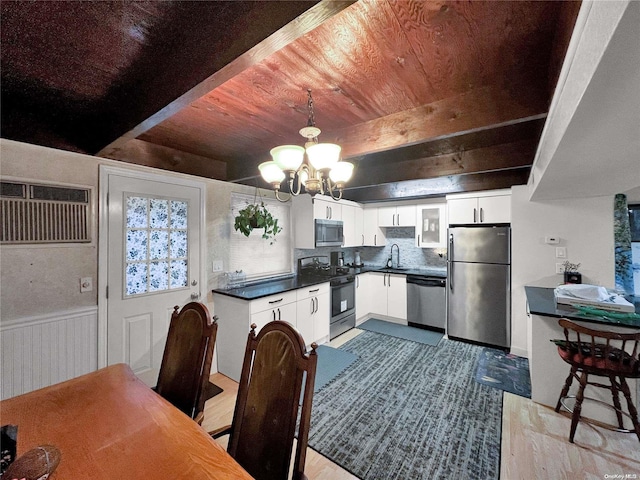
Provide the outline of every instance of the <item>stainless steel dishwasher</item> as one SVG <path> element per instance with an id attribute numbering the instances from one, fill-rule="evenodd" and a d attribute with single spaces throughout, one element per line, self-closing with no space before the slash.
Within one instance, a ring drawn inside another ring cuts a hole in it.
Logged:
<path id="1" fill-rule="evenodd" d="M 407 275 L 407 313 L 409 325 L 444 332 L 446 323 L 446 279 L 435 277 L 427 277 L 412 275 Z"/>

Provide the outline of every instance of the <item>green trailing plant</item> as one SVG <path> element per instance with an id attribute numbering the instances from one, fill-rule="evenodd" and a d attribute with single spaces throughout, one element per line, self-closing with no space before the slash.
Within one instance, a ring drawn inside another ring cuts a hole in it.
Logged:
<path id="1" fill-rule="evenodd" d="M 275 236 L 283 230 L 278 224 L 278 220 L 274 218 L 265 206 L 264 202 L 249 204 L 244 208 L 240 210 L 235 218 L 234 229 L 239 232 L 248 237 L 254 229 L 263 229 L 262 238 L 269 240 L 275 241 Z"/>

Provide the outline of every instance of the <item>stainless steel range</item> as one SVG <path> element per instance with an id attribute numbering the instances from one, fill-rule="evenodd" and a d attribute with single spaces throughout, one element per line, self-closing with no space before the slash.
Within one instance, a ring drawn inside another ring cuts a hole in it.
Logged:
<path id="1" fill-rule="evenodd" d="M 352 268 L 338 265 L 331 265 L 327 256 L 302 257 L 298 261 L 298 276 L 302 278 L 310 278 L 329 279 L 331 287 L 331 307 L 330 330 L 330 340 L 355 327 L 356 322 L 355 309 L 355 275 Z"/>

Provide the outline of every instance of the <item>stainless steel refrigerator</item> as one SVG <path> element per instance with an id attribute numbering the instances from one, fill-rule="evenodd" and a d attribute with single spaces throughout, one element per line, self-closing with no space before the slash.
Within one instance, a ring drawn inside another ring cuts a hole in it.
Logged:
<path id="1" fill-rule="evenodd" d="M 451 227 L 448 231 L 448 244 L 447 319 L 447 333 L 449 337 L 467 340 L 510 349 L 511 339 L 511 247 L 510 226 L 470 226 L 468 227 Z"/>

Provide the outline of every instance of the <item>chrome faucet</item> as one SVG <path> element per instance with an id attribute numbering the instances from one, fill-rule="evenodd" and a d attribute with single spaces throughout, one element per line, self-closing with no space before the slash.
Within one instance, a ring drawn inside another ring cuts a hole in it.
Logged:
<path id="1" fill-rule="evenodd" d="M 390 257 L 391 263 L 392 268 L 398 268 L 400 265 L 399 259 L 400 251 L 398 244 L 394 243 L 391 247 Z M 394 267 L 393 260 L 393 248 L 396 247 L 397 249 L 397 260 L 395 265 Z"/>

